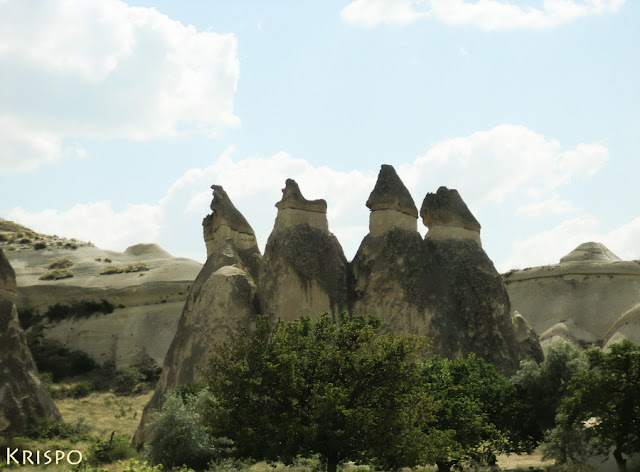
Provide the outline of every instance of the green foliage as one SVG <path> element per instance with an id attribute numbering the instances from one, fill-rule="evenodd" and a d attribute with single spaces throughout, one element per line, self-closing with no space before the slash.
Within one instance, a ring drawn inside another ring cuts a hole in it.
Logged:
<path id="1" fill-rule="evenodd" d="M 135 388 L 145 377 L 136 367 L 127 367 L 115 377 L 114 386 L 115 393 L 123 395 L 128 395 L 132 394 Z"/>
<path id="2" fill-rule="evenodd" d="M 621 344 L 612 344 L 609 353 L 597 348 L 586 351 L 590 369 L 578 373 L 574 376 L 568 390 L 568 395 L 562 403 L 559 416 L 561 427 L 582 427 L 588 439 L 592 439 L 599 453 L 606 454 L 614 447 L 614 456 L 619 465 L 624 465 L 626 461 L 623 456 L 640 452 L 640 396 L 640 346 L 626 340 Z"/>
<path id="3" fill-rule="evenodd" d="M 431 426 L 433 441 L 430 446 L 428 463 L 437 463 L 440 470 L 448 470 L 453 466 L 467 462 L 475 464 L 492 464 L 495 460 L 495 454 L 499 452 L 513 452 L 519 446 L 511 440 L 514 418 L 518 418 L 518 410 L 523 408 L 516 399 L 516 389 L 490 364 L 472 355 L 465 359 L 448 360 L 435 356 L 424 362 L 422 375 L 424 379 L 426 392 L 438 402 L 438 408 L 435 414 L 436 420 Z"/>
<path id="4" fill-rule="evenodd" d="M 234 441 L 237 456 L 261 460 L 291 462 L 300 454 L 308 455 L 319 454 L 329 470 L 335 470 L 338 463 L 349 460 L 360 462 L 367 460 L 391 469 L 418 464 L 428 438 L 421 426 L 432 419 L 433 403 L 420 389 L 420 375 L 416 360 L 426 347 L 424 339 L 406 334 L 376 335 L 375 330 L 381 326 L 377 318 L 341 315 L 339 322 L 324 314 L 315 323 L 308 317 L 289 323 L 276 322 L 268 316 L 258 317 L 255 330 L 251 334 L 244 332 L 231 343 L 217 348 L 206 384 L 219 402 L 209 408 L 207 422 L 215 436 L 228 437 Z"/>
<path id="5" fill-rule="evenodd" d="M 69 258 L 65 257 L 64 258 L 60 258 L 53 262 L 48 265 L 48 269 L 64 269 L 73 266 L 73 263 Z"/>
<path id="6" fill-rule="evenodd" d="M 156 464 L 160 463 L 170 467 L 185 465 L 201 470 L 211 461 L 220 459 L 226 447 L 230 446 L 230 441 L 223 439 L 213 439 L 208 433 L 202 422 L 201 413 L 206 404 L 214 401 L 206 390 L 202 390 L 197 396 L 187 396 L 185 400 L 175 392 L 168 395 L 162 409 L 153 415 L 149 426 L 152 437 L 147 453 L 151 462 Z"/>
<path id="7" fill-rule="evenodd" d="M 53 322 L 68 319 L 74 319 L 87 318 L 95 314 L 108 314 L 113 312 L 114 306 L 109 301 L 102 299 L 99 301 L 87 300 L 75 301 L 68 305 L 64 305 L 59 303 L 49 307 L 44 316 Z"/>
<path id="8" fill-rule="evenodd" d="M 43 316 L 39 314 L 39 311 L 33 308 L 27 309 L 18 309 L 18 315 L 20 323 L 23 330 L 27 330 L 28 328 L 37 324 L 43 319 Z"/>
<path id="9" fill-rule="evenodd" d="M 40 250 L 45 249 L 47 248 L 47 244 L 43 242 L 40 241 L 33 244 L 34 251 L 35 250 Z"/>
<path id="10" fill-rule="evenodd" d="M 156 362 L 152 357 L 145 353 L 137 357 L 131 366 L 137 369 L 143 376 L 143 380 L 147 382 L 155 382 L 159 379 L 162 369 Z"/>
<path id="11" fill-rule="evenodd" d="M 71 278 L 75 275 L 68 269 L 53 269 L 45 272 L 38 278 L 41 280 L 58 280 L 67 278 Z"/>
<path id="12" fill-rule="evenodd" d="M 81 421 L 74 423 L 67 423 L 63 421 L 49 418 L 44 419 L 40 418 L 34 418 L 29 422 L 26 433 L 26 436 L 32 439 L 51 439 L 56 437 L 59 438 L 66 439 L 85 434 L 89 429 L 89 427 Z"/>
<path id="13" fill-rule="evenodd" d="M 90 465 L 97 465 L 107 463 L 111 463 L 117 460 L 129 459 L 135 455 L 135 450 L 130 445 L 130 437 L 123 435 L 115 435 L 115 430 L 111 435 L 110 439 L 106 440 L 100 440 L 89 447 L 87 458 Z"/>
<path id="14" fill-rule="evenodd" d="M 52 374 L 53 381 L 57 382 L 62 379 L 86 373 L 94 370 L 97 366 L 96 362 L 90 357 L 82 351 L 70 349 L 55 342 L 44 342 L 40 343 L 30 343 L 29 346 L 40 373 L 48 372 Z"/>
<path id="15" fill-rule="evenodd" d="M 571 425 L 561 425 L 565 422 L 563 418 L 559 418 L 559 425 L 545 432 L 544 439 L 540 447 L 543 460 L 555 460 L 557 464 L 567 466 L 571 469 L 576 471 L 588 468 L 587 464 L 587 460 L 596 454 L 593 440 L 588 440 L 584 426 L 575 424 Z"/>
<path id="16" fill-rule="evenodd" d="M 511 382 L 519 388 L 523 398 L 528 406 L 527 433 L 534 444 L 541 441 L 545 430 L 551 429 L 555 423 L 556 414 L 562 400 L 566 396 L 569 383 L 573 375 L 588 368 L 587 358 L 583 350 L 565 340 L 552 344 L 547 352 L 544 361 L 538 366 L 534 361 L 523 361 L 518 372 L 511 378 Z"/>

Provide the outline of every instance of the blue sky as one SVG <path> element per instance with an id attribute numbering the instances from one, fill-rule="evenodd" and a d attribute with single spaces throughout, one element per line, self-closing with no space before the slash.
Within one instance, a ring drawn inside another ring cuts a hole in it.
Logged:
<path id="1" fill-rule="evenodd" d="M 0 0 L 0 215 L 42 231 L 91 241 L 106 249 L 120 250 L 139 242 L 156 242 L 175 255 L 205 260 L 201 223 L 211 200 L 210 184 L 222 184 L 256 231 L 261 248 L 271 231 L 285 178 L 296 178 L 306 197 L 327 199 L 329 224 L 351 260 L 368 229 L 368 210 L 364 205 L 382 163 L 394 165 L 419 206 L 425 195 L 442 185 L 457 188 L 482 225 L 482 243 L 499 270 L 553 263 L 583 241 L 601 241 L 623 259 L 640 259 L 640 87 L 640 3 L 622 0 L 557 0 L 514 2 L 482 0 L 235 1 L 48 1 Z"/>

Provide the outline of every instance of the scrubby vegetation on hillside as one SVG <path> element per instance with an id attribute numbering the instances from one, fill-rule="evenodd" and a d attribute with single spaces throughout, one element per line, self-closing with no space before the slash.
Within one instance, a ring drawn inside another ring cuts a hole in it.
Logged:
<path id="1" fill-rule="evenodd" d="M 120 266 L 110 265 L 104 268 L 98 275 L 107 275 L 123 273 L 128 273 L 146 271 L 150 270 L 146 262 L 137 262 L 124 266 Z"/>

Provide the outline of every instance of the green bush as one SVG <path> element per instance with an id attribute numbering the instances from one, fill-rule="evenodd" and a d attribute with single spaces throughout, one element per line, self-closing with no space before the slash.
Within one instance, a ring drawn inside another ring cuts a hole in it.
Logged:
<path id="1" fill-rule="evenodd" d="M 143 381 L 155 383 L 159 379 L 162 369 L 152 357 L 145 353 L 139 356 L 134 362 L 131 366 L 139 370 L 143 377 Z"/>
<path id="2" fill-rule="evenodd" d="M 212 401 L 210 394 L 206 391 L 202 391 L 198 396 L 189 396 L 185 403 L 179 395 L 173 393 L 169 394 L 161 410 L 155 412 L 148 427 L 153 437 L 147 452 L 152 463 L 161 463 L 172 468 L 183 464 L 198 470 L 204 469 L 209 462 L 221 458 L 223 451 L 230 446 L 230 441 L 225 439 L 214 439 L 209 436 L 202 422 L 200 413 L 205 403 Z"/>
<path id="3" fill-rule="evenodd" d="M 81 421 L 74 423 L 67 423 L 61 420 L 51 419 L 34 418 L 27 427 L 26 436 L 32 439 L 51 439 L 55 437 L 65 439 L 84 434 L 89 430 L 89 427 Z"/>
<path id="4" fill-rule="evenodd" d="M 107 463 L 111 463 L 117 460 L 129 459 L 135 455 L 135 451 L 130 445 L 130 437 L 123 435 L 116 435 L 114 430 L 109 440 L 101 440 L 89 447 L 87 459 L 90 465 L 95 465 Z"/>
<path id="5" fill-rule="evenodd" d="M 139 383 L 143 381 L 144 376 L 137 368 L 133 367 L 128 367 L 115 377 L 114 389 L 117 394 L 126 395 L 132 394 L 135 388 Z"/>
<path id="6" fill-rule="evenodd" d="M 29 346 L 39 371 L 42 373 L 50 372 L 52 376 L 53 381 L 57 382 L 62 379 L 90 372 L 97 368 L 97 363 L 83 351 L 75 350 L 70 349 L 54 341 L 45 341 L 46 342 L 36 343 L 30 343 Z"/>
<path id="7" fill-rule="evenodd" d="M 115 306 L 103 298 L 99 301 L 85 300 L 74 302 L 69 305 L 65 305 L 58 303 L 49 307 L 47 311 L 44 315 L 46 317 L 51 321 L 58 321 L 71 318 L 76 319 L 89 317 L 95 314 L 108 314 L 113 312 Z"/>
<path id="8" fill-rule="evenodd" d="M 38 242 L 34 244 L 33 245 L 34 250 L 40 250 L 45 249 L 47 248 L 47 244 L 43 242 Z"/>

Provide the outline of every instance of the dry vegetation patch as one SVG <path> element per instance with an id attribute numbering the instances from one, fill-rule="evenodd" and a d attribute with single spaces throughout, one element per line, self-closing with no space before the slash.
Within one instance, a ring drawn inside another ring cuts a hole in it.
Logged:
<path id="1" fill-rule="evenodd" d="M 107 275 L 123 273 L 128 273 L 146 271 L 150 270 L 146 262 L 137 262 L 124 266 L 120 266 L 110 265 L 104 268 L 98 275 Z"/>
<path id="2" fill-rule="evenodd" d="M 42 274 L 39 278 L 41 280 L 57 280 L 69 278 L 73 277 L 75 275 L 67 268 L 62 268 L 60 269 L 55 269 L 49 270 Z"/>

